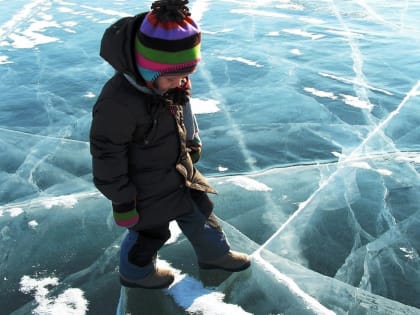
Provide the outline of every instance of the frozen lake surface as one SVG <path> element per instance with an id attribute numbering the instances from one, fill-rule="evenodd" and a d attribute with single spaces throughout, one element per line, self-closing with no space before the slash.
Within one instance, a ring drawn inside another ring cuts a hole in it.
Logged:
<path id="1" fill-rule="evenodd" d="M 169 289 L 156 291 L 124 289 L 118 283 L 118 250 L 125 231 L 114 225 L 109 202 L 96 191 L 92 183 L 88 137 L 92 107 L 100 90 L 113 71 L 97 54 L 103 30 L 119 18 L 148 10 L 152 2 L 122 1 L 0 0 L 0 196 L 0 308 L 2 314 L 262 314 L 420 314 L 420 61 L 420 1 L 353 0 L 191 1 L 190 6 L 203 31 L 202 62 L 193 77 L 193 106 L 199 121 L 204 148 L 203 157 L 197 165 L 220 193 L 212 199 L 233 248 L 252 254 L 253 268 L 238 274 L 198 270 L 192 249 L 176 226 L 172 226 L 172 237 L 159 254 L 161 261 L 176 270 L 176 281 Z"/>

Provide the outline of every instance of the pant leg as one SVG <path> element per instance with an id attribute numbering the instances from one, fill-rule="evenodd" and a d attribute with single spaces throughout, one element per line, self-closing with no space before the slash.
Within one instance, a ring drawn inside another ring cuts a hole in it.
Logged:
<path id="1" fill-rule="evenodd" d="M 170 237 L 169 224 L 159 228 L 141 231 L 129 230 L 121 245 L 120 254 L 120 273 L 124 276 L 128 278 L 140 279 L 153 271 L 155 267 L 155 263 L 157 252 Z"/>
<path id="2" fill-rule="evenodd" d="M 131 248 L 128 253 L 128 260 L 132 263 L 141 267 L 146 265 L 150 263 L 155 257 L 158 251 L 170 237 L 169 223 L 160 227 L 155 228 L 146 230 L 137 231 L 138 235 L 135 242 Z"/>
<path id="3" fill-rule="evenodd" d="M 208 218 L 199 210 L 197 205 L 193 202 L 194 208 L 192 213 L 180 217 L 176 220 L 180 228 L 192 245 L 199 261 L 213 260 L 222 256 L 227 253 L 230 249 L 227 239 L 216 217 L 212 212 Z"/>

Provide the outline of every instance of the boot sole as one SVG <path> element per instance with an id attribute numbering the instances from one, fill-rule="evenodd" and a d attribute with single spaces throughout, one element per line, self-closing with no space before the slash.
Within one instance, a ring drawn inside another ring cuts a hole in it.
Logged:
<path id="1" fill-rule="evenodd" d="M 215 265 L 203 263 L 198 262 L 199 267 L 206 270 L 217 269 L 232 272 L 237 272 L 242 271 L 250 267 L 251 263 L 250 261 L 237 268 L 231 269 L 222 267 Z"/>
<path id="2" fill-rule="evenodd" d="M 161 285 L 151 286 L 144 286 L 134 282 L 131 282 L 127 280 L 120 276 L 120 284 L 125 287 L 132 288 L 152 289 L 163 289 L 167 288 L 173 283 L 174 279 L 165 283 L 159 284 Z"/>

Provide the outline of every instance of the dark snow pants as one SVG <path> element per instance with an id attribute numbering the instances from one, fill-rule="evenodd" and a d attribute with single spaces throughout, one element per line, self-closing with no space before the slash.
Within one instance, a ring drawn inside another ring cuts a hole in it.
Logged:
<path id="1" fill-rule="evenodd" d="M 120 260 L 120 271 L 127 277 L 141 278 L 153 270 L 156 257 L 158 251 L 170 237 L 169 223 L 166 225 L 148 230 L 138 231 L 134 231 L 130 230 L 121 245 Z M 181 230 L 191 243 L 195 251 L 198 261 L 208 261 L 222 256 L 231 249 L 216 217 L 212 212 L 208 218 L 206 218 L 195 203 L 193 212 L 184 216 L 180 217 L 176 220 Z"/>

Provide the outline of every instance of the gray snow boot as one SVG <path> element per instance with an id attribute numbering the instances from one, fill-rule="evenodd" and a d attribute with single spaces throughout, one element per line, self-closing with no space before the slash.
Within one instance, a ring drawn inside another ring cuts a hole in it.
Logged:
<path id="1" fill-rule="evenodd" d="M 221 269 L 226 271 L 235 272 L 241 271 L 246 269 L 250 266 L 251 262 L 250 257 L 246 254 L 234 251 L 230 251 L 218 259 L 207 261 L 199 261 L 198 263 L 200 268 L 205 269 Z"/>

